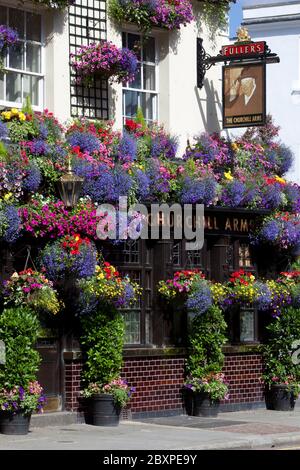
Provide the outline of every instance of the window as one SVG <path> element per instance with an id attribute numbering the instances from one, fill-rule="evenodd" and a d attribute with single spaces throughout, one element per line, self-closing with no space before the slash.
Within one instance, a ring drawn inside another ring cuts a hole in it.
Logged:
<path id="1" fill-rule="evenodd" d="M 34 108 L 43 109 L 43 76 L 42 72 L 43 68 L 42 61 L 42 24 L 41 15 L 35 13 L 27 12 L 18 9 L 0 6 L 0 24 L 6 24 L 17 31 L 19 35 L 19 41 L 17 45 L 9 50 L 5 60 L 5 66 L 7 73 L 0 75 L 0 104 L 6 106 L 17 106 L 21 107 L 28 95 Z"/>
<path id="2" fill-rule="evenodd" d="M 249 244 L 241 243 L 239 247 L 239 267 L 242 268 L 249 268 L 253 266 L 252 258 L 251 255 L 250 248 Z"/>
<path id="3" fill-rule="evenodd" d="M 152 340 L 152 327 L 151 322 L 153 286 L 152 279 L 152 250 L 147 246 L 147 242 L 142 240 L 128 240 L 123 243 L 109 249 L 105 254 L 105 259 L 107 259 L 118 268 L 122 275 L 128 275 L 132 281 L 136 282 L 142 287 L 142 294 L 136 302 L 129 308 L 122 309 L 125 322 L 125 344 L 128 346 L 150 344 Z"/>
<path id="4" fill-rule="evenodd" d="M 83 45 L 87 45 L 93 42 L 106 39 L 107 34 L 106 17 L 106 0 L 76 0 L 75 4 L 70 6 L 69 13 L 69 40 L 70 52 L 75 53 Z M 75 83 L 76 81 L 76 75 L 70 66 L 71 84 L 70 88 L 71 108 L 71 117 L 85 117 L 89 119 L 109 119 L 108 91 L 108 85 L 107 80 L 95 77 L 91 86 L 87 87 Z"/>
<path id="5" fill-rule="evenodd" d="M 155 39 L 150 37 L 141 44 L 141 36 L 136 34 L 128 33 L 123 33 L 123 46 L 136 51 L 138 50 L 139 66 L 138 72 L 134 81 L 126 85 L 123 89 L 123 118 L 124 120 L 135 116 L 139 107 L 142 109 L 146 121 L 150 123 L 158 119 L 158 95 L 157 88 L 158 84 L 157 73 L 157 64 Z"/>

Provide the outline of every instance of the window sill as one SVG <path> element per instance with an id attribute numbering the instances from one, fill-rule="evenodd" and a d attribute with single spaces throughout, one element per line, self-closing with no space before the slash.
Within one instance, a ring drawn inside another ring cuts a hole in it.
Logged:
<path id="1" fill-rule="evenodd" d="M 124 357 L 145 357 L 162 356 L 166 357 L 167 356 L 186 356 L 187 352 L 186 348 L 170 346 L 168 347 L 158 347 L 160 348 L 153 347 L 149 347 L 125 348 L 123 353 Z"/>
<path id="2" fill-rule="evenodd" d="M 123 22 L 121 23 L 122 29 L 121 27 L 122 31 L 126 32 L 135 33 L 140 35 L 144 35 L 143 34 L 139 29 L 136 23 L 132 22 Z M 166 28 L 155 26 L 154 25 L 149 32 L 150 36 L 152 34 L 165 34 L 170 33 L 173 31 Z M 116 29 L 120 29 L 119 25 L 115 23 Z"/>
<path id="3" fill-rule="evenodd" d="M 223 347 L 223 351 L 226 356 L 226 354 L 230 354 L 253 353 L 260 353 L 261 343 L 245 343 L 243 344 L 227 345 Z"/>

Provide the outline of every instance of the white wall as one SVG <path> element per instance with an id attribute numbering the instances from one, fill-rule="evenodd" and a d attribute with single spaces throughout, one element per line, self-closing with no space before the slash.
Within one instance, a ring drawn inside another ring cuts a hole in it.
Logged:
<path id="1" fill-rule="evenodd" d="M 67 13 L 49 9 L 26 0 L 22 3 L 18 0 L 2 0 L 0 5 L 41 13 L 43 20 L 43 33 L 44 47 L 42 60 L 43 66 L 43 73 L 45 74 L 43 108 L 47 108 L 56 115 L 59 120 L 64 121 L 70 117 L 70 89 L 69 56 L 68 17 Z"/>
<path id="2" fill-rule="evenodd" d="M 46 60 L 45 69 L 46 74 L 44 102 L 46 108 L 53 112 L 58 119 L 63 122 L 70 118 L 70 80 L 69 57 L 69 43 L 68 14 L 56 11 L 51 14 L 48 12 L 46 18 L 45 27 L 46 39 L 45 56 Z"/>
<path id="3" fill-rule="evenodd" d="M 300 14 L 300 1 L 294 2 L 277 2 L 273 0 L 270 2 L 256 0 L 255 2 L 246 1 L 243 10 L 243 16 L 246 23 L 248 18 L 255 22 L 255 18 L 261 21 L 264 17 L 265 21 L 247 25 L 250 33 L 253 40 L 266 40 L 271 50 L 279 55 L 280 59 L 280 63 L 267 65 L 267 110 L 274 118 L 276 124 L 281 126 L 280 137 L 285 144 L 291 147 L 295 154 L 296 160 L 293 168 L 289 175 L 290 178 L 300 183 L 300 62 L 300 20 L 288 21 L 280 21 L 282 16 Z M 257 8 L 248 9 L 248 4 L 255 4 Z M 276 18 L 279 21 L 274 21 L 274 15 Z M 267 21 L 273 17 L 273 21 Z M 273 5 L 276 3 L 280 3 L 280 5 Z"/>

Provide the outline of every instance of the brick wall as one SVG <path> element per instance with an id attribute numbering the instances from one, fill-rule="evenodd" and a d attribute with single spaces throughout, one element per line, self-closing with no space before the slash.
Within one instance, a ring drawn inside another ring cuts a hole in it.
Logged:
<path id="1" fill-rule="evenodd" d="M 136 387 L 136 392 L 130 404 L 131 412 L 152 412 L 164 410 L 169 410 L 182 409 L 182 402 L 180 390 L 184 379 L 184 357 L 178 357 L 174 356 L 169 358 L 160 357 L 152 357 L 126 358 L 124 364 L 122 376 L 128 381 L 130 385 Z"/>
<path id="2" fill-rule="evenodd" d="M 225 363 L 223 371 L 229 383 L 230 398 L 225 404 L 249 403 L 264 401 L 263 386 L 259 381 L 263 371 L 263 366 L 262 357 L 257 354 L 240 354 L 225 355 Z"/>
<path id="3" fill-rule="evenodd" d="M 176 411 L 181 413 L 183 409 L 181 390 L 184 379 L 184 367 L 185 359 L 181 356 L 166 357 L 162 356 L 150 356 L 146 357 L 125 357 L 122 377 L 126 379 L 130 385 L 136 387 L 136 392 L 130 402 L 130 413 L 127 409 L 123 415 L 128 418 L 131 414 L 147 413 L 151 414 Z M 249 407 L 253 404 L 263 402 L 263 385 L 259 382 L 262 372 L 262 359 L 259 354 L 251 353 L 241 353 L 237 354 L 226 354 L 224 372 L 229 383 L 230 398 L 223 405 L 223 409 L 233 410 L 239 406 Z M 65 409 L 71 411 L 76 411 L 79 405 L 78 400 L 80 385 L 80 374 L 82 367 L 82 363 L 68 361 L 65 365 L 65 387 Z"/>
<path id="4" fill-rule="evenodd" d="M 82 369 L 82 363 L 79 361 L 65 361 L 65 409 L 68 411 L 75 411 L 79 408 L 79 403 L 78 399 L 80 390 L 80 377 Z"/>

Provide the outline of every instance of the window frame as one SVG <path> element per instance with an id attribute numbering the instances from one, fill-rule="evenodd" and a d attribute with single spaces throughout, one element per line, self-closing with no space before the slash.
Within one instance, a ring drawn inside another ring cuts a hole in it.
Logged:
<path id="1" fill-rule="evenodd" d="M 146 95 L 147 93 L 152 95 L 156 97 L 153 115 L 155 117 L 152 119 L 148 119 L 145 115 L 144 117 L 146 122 L 151 125 L 159 120 L 159 60 L 157 42 L 157 37 L 153 35 L 149 36 L 149 37 L 154 39 L 155 53 L 155 62 L 143 61 L 143 47 L 141 47 L 141 60 L 138 61 L 141 66 L 141 88 L 135 88 L 131 87 L 128 83 L 122 86 L 122 121 L 124 126 L 126 119 L 133 119 L 134 116 L 129 116 L 125 114 L 126 107 L 125 104 L 125 99 L 126 91 L 134 92 Z M 155 66 L 155 90 L 150 90 L 144 87 L 144 76 L 143 72 L 144 68 L 144 65 Z M 126 47 L 128 47 L 128 34 L 139 36 L 141 43 L 143 39 L 143 35 L 137 32 L 128 30 L 122 30 L 121 34 L 122 36 L 122 45 L 123 43 L 123 35 L 126 35 Z M 138 101 L 138 107 L 142 107 L 139 99 Z"/>
<path id="2" fill-rule="evenodd" d="M 38 11 L 21 6 L 23 8 L 19 10 L 25 13 L 24 18 L 24 39 L 18 39 L 24 45 L 31 44 L 40 46 L 40 72 L 33 72 L 5 66 L 4 68 L 6 72 L 12 72 L 21 75 L 21 101 L 19 102 L 0 99 L 0 106 L 4 108 L 15 107 L 13 108 L 21 109 L 25 100 L 24 95 L 24 76 L 35 77 L 39 79 L 38 88 L 38 104 L 31 104 L 34 111 L 43 111 L 45 100 L 45 83 L 46 71 L 45 67 L 46 63 L 45 56 L 45 31 L 44 16 L 41 11 Z M 41 26 L 41 35 L 40 42 L 26 39 L 26 14 L 34 14 L 40 16 Z M 9 14 L 12 9 L 18 10 L 17 5 L 10 5 L 4 4 L 0 6 L 7 9 L 7 20 L 6 24 L 9 25 Z M 3 74 L 4 84 L 3 86 L 4 96 L 6 96 L 7 88 L 6 90 L 7 73 Z M 23 56 L 26 62 L 26 48 Z M 26 67 L 26 63 L 24 63 L 24 67 Z M 8 56 L 9 58 L 9 51 Z"/>

